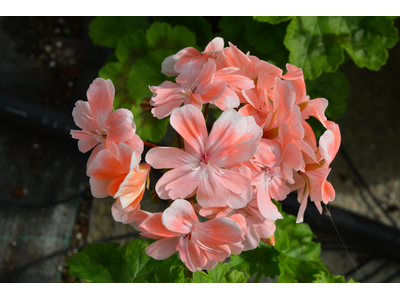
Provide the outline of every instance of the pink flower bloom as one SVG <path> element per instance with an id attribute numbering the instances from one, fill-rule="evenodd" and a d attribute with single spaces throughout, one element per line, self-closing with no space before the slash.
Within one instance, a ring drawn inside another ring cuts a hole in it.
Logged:
<path id="1" fill-rule="evenodd" d="M 97 77 L 90 86 L 87 92 L 88 102 L 80 100 L 76 102 L 76 106 L 73 110 L 72 114 L 76 125 L 82 129 L 81 131 L 77 130 L 71 130 L 71 134 L 73 138 L 78 139 L 78 147 L 81 152 L 85 153 L 96 146 L 91 155 L 88 162 L 88 167 L 100 150 L 104 149 L 104 141 L 112 142 L 116 143 L 123 142 L 127 143 L 137 150 L 141 149 L 139 156 L 143 150 L 143 142 L 135 134 L 135 124 L 133 120 L 132 112 L 126 109 L 118 109 L 113 112 L 113 105 L 115 89 L 110 79 L 106 80 Z"/>
<path id="2" fill-rule="evenodd" d="M 177 53 L 168 57 L 163 61 L 161 73 L 162 73 L 168 76 L 175 76 L 182 72 L 186 70 L 191 70 L 198 71 L 202 70 L 203 66 L 208 60 L 209 58 L 213 58 L 217 57 L 219 53 L 223 50 L 224 46 L 224 41 L 221 37 L 216 37 L 210 42 L 202 53 L 201 53 L 196 49 L 192 47 L 188 47 L 181 50 Z"/>
<path id="3" fill-rule="evenodd" d="M 91 189 L 93 196 L 100 198 L 110 195 L 118 200 L 116 208 L 121 210 L 130 211 L 136 209 L 143 196 L 146 182 L 151 167 L 145 163 L 139 165 L 134 150 L 123 143 L 116 144 L 111 142 L 106 144 L 107 148 L 99 152 L 89 168 Z"/>
<path id="4" fill-rule="evenodd" d="M 287 64 L 286 65 L 288 72 L 284 75 L 282 77 L 293 85 L 296 95 L 295 105 L 299 105 L 301 112 L 301 117 L 303 120 L 307 119 L 312 116 L 319 120 L 326 128 L 331 130 L 334 128 L 334 124 L 332 122 L 328 121 L 325 115 L 325 111 L 328 105 L 328 100 L 322 98 L 318 98 L 311 100 L 309 96 L 307 96 L 305 83 L 303 75 L 302 70 L 293 65 Z"/>
<path id="5" fill-rule="evenodd" d="M 255 249 L 259 245 L 260 239 L 267 239 L 274 235 L 276 228 L 274 221 L 269 220 L 265 219 L 258 209 L 257 198 L 257 192 L 258 191 L 254 190 L 252 200 L 244 208 L 238 209 L 233 209 L 228 206 L 223 207 L 219 207 L 201 208 L 199 205 L 199 214 L 204 217 L 209 219 L 223 217 L 229 217 L 233 215 L 239 214 L 245 218 L 246 224 L 244 239 L 242 242 L 243 247 L 243 251 Z"/>
<path id="6" fill-rule="evenodd" d="M 238 222 L 245 226 L 244 218 L 240 216 L 236 216 L 232 218 L 223 217 L 200 223 L 190 203 L 187 200 L 177 199 L 162 213 L 156 213 L 149 216 L 142 222 L 138 229 L 144 232 L 140 235 L 158 240 L 146 248 L 146 253 L 155 259 L 162 260 L 168 258 L 178 250 L 181 259 L 191 272 L 204 269 L 213 269 L 218 262 L 222 262 L 224 259 L 232 254 L 238 254 L 242 251 L 243 247 L 240 243 L 243 239 L 242 227 L 238 223 Z"/>
<path id="7" fill-rule="evenodd" d="M 301 204 L 299 210 L 296 223 L 298 223 L 303 221 L 304 212 L 307 205 L 308 195 L 310 199 L 316 206 L 321 214 L 322 210 L 321 202 L 327 203 L 334 200 L 335 196 L 335 192 L 331 183 L 327 181 L 327 176 L 329 175 L 330 171 L 329 165 L 336 155 L 339 148 L 341 139 L 339 127 L 337 124 L 334 124 L 334 130 L 326 130 L 324 134 L 320 137 L 319 149 L 317 153 L 318 164 L 311 161 L 306 162 L 305 170 L 294 174 L 294 184 L 289 185 L 291 191 L 297 190 L 298 194 L 298 200 Z"/>
<path id="8" fill-rule="evenodd" d="M 185 151 L 176 148 L 160 147 L 150 149 L 146 156 L 146 161 L 155 169 L 171 168 L 173 169 L 165 173 L 156 185 L 157 194 L 163 199 L 187 198 L 197 192 L 197 201 L 203 207 L 228 205 L 233 208 L 242 208 L 250 201 L 252 193 L 248 193 L 251 188 L 251 180 L 247 177 L 234 170 L 230 170 L 229 166 L 251 159 L 256 151 L 258 142 L 261 137 L 262 131 L 255 123 L 253 118 L 240 116 L 235 110 L 226 110 L 215 123 L 208 136 L 204 118 L 200 110 L 191 105 L 187 105 L 177 109 L 172 113 L 170 121 L 172 126 L 185 140 Z M 240 197 L 246 193 L 247 197 Z"/>
<path id="9" fill-rule="evenodd" d="M 216 70 L 216 66 L 214 60 L 209 60 L 203 67 L 201 71 L 190 70 L 190 69 L 183 72 L 176 78 L 176 83 L 168 81 L 163 82 L 160 86 L 152 86 L 148 88 L 154 93 L 149 103 L 154 107 L 151 111 L 156 118 L 161 119 L 171 114 L 172 111 L 183 103 L 186 104 L 192 104 L 201 110 L 203 103 L 212 103 L 219 99 L 225 92 L 227 84 L 224 82 L 213 80 Z"/>

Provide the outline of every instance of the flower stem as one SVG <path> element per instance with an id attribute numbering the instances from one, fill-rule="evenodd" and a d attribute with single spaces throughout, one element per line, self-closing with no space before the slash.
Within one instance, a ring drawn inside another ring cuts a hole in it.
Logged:
<path id="1" fill-rule="evenodd" d="M 145 146 L 149 148 L 159 147 L 160 146 L 144 141 L 143 140 L 144 146 Z"/>
<path id="2" fill-rule="evenodd" d="M 254 283 L 260 283 L 262 277 L 262 273 L 260 272 L 258 272 L 256 277 L 254 281 Z"/>

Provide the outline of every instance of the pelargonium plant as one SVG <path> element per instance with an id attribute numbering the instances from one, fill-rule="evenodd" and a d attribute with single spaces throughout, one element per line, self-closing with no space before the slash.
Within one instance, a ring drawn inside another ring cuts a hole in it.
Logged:
<path id="1" fill-rule="evenodd" d="M 176 76 L 175 82 L 167 81 L 149 88 L 153 94 L 149 102 L 153 116 L 159 119 L 169 117 L 170 123 L 178 135 L 178 147 L 163 147 L 143 141 L 137 134 L 132 112 L 126 109 L 113 110 L 114 86 L 110 79 L 96 78 L 87 91 L 88 101 L 78 101 L 73 111 L 73 117 L 80 130 L 71 130 L 72 137 L 78 140 L 79 150 L 84 153 L 93 149 L 86 166 L 93 196 L 100 198 L 110 196 L 116 199 L 110 210 L 116 222 L 132 225 L 142 236 L 156 240 L 146 248 L 146 254 L 157 260 L 165 260 L 178 251 L 181 260 L 191 272 L 213 269 L 232 254 L 237 254 L 257 248 L 260 242 L 274 246 L 275 221 L 283 218 L 274 201 L 283 201 L 291 191 L 297 191 L 300 206 L 296 223 L 302 222 L 307 203 L 311 200 L 322 214 L 322 203 L 326 204 L 335 199 L 335 190 L 327 179 L 332 161 L 338 151 L 341 140 L 339 126 L 325 117 L 328 101 L 322 98 L 310 99 L 307 93 L 302 70 L 291 64 L 286 64 L 287 72 L 250 54 L 245 54 L 231 43 L 225 48 L 223 38 L 217 37 L 212 40 L 202 52 L 190 46 L 166 58 L 161 66 L 163 75 Z M 155 186 L 158 197 L 171 203 L 163 212 L 152 213 L 142 210 L 140 205 L 152 169 L 167 169 Z M 305 120 L 313 116 L 327 129 L 317 142 L 312 128 Z M 206 122 L 210 105 L 222 112 L 208 133 Z M 142 159 L 144 146 L 151 148 Z"/>

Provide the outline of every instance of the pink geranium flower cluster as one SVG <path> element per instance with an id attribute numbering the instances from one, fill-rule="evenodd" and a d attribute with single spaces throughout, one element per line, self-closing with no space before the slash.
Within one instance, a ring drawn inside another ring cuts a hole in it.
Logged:
<path id="1" fill-rule="evenodd" d="M 170 116 L 170 124 L 184 141 L 183 148 L 152 146 L 145 158 L 146 163 L 139 164 L 144 143 L 136 136 L 132 113 L 124 108 L 112 112 L 113 87 L 111 81 L 97 78 L 88 90 L 88 102 L 78 101 L 73 113 L 75 121 L 82 131 L 72 131 L 73 138 L 79 138 L 78 147 L 84 153 L 96 145 L 88 162 L 88 171 L 93 195 L 97 197 L 113 196 L 117 200 L 112 207 L 112 213 L 116 221 L 132 225 L 144 236 L 157 240 L 146 248 L 146 253 L 156 259 L 165 259 L 178 251 L 181 259 L 191 271 L 214 268 L 216 264 L 231 255 L 256 248 L 261 240 L 274 245 L 275 220 L 282 218 L 272 199 L 283 201 L 291 191 L 297 191 L 300 205 L 297 221 L 302 223 L 308 197 L 322 213 L 321 201 L 326 204 L 335 199 L 335 191 L 327 179 L 330 170 L 329 166 L 338 151 L 341 139 L 338 125 L 326 118 L 324 113 L 329 101 L 321 98 L 311 100 L 307 94 L 302 70 L 288 63 L 286 75 L 280 68 L 241 51 L 231 43 L 225 48 L 223 38 L 214 38 L 202 53 L 190 46 L 165 59 L 161 71 L 168 76 L 177 76 L 174 82 L 166 81 L 157 86 L 151 86 L 152 96 L 150 102 L 152 114 L 159 119 Z M 156 184 L 155 191 L 161 199 L 170 200 L 171 204 L 164 212 L 152 213 L 139 209 L 150 167 L 157 169 L 169 169 Z M 317 118 L 326 129 L 318 144 L 312 129 L 306 121 L 310 116 Z M 223 111 L 208 133 L 206 124 L 206 114 L 210 104 Z M 209 220 L 200 223 L 198 215 Z"/>

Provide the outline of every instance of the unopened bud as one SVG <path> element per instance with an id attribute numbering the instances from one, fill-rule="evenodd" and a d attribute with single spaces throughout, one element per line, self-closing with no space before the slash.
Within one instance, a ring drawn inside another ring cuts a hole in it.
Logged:
<path id="1" fill-rule="evenodd" d="M 266 239 L 262 238 L 260 240 L 266 244 L 268 244 L 272 246 L 275 246 L 275 239 L 273 234 L 271 237 Z"/>

